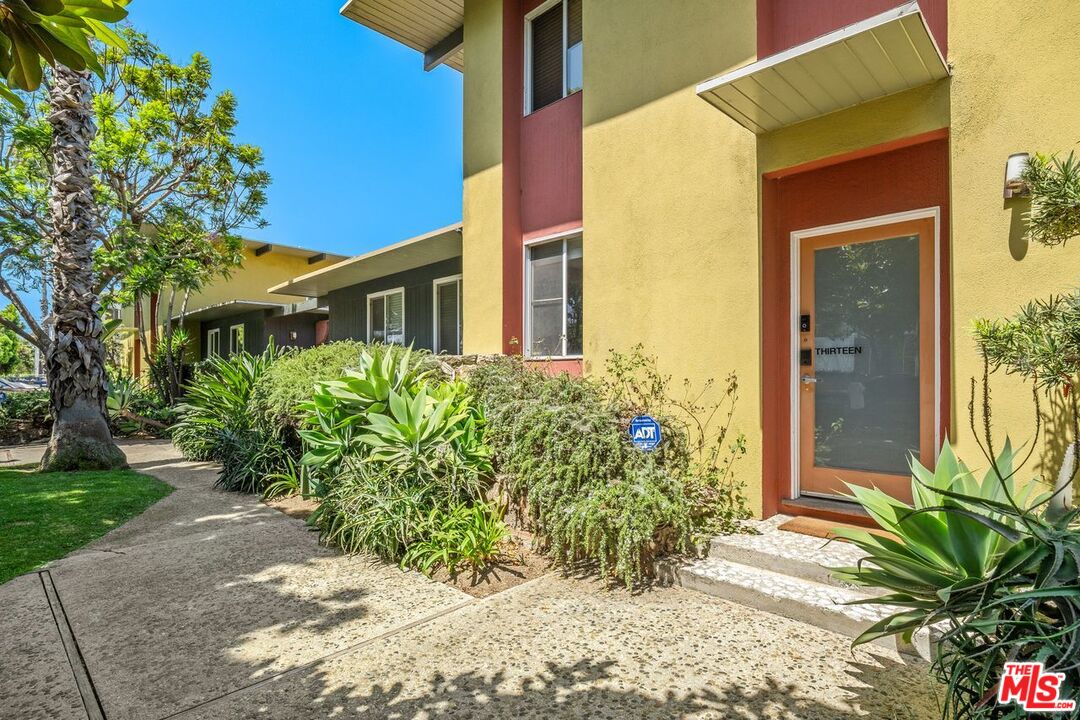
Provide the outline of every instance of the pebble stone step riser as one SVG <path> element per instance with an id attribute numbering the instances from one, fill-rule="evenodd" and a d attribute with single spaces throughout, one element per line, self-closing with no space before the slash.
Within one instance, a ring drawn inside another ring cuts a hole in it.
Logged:
<path id="1" fill-rule="evenodd" d="M 721 537 L 711 540 L 708 556 L 742 564 L 747 566 L 763 568 L 775 572 L 815 582 L 842 587 L 851 587 L 832 576 L 828 568 L 817 563 L 778 556 L 752 548 L 733 545 L 724 542 Z"/>
<path id="2" fill-rule="evenodd" d="M 679 572 L 679 583 L 682 587 L 725 599 L 735 603 L 818 627 L 853 638 L 858 636 L 868 627 L 868 623 L 862 622 L 817 606 L 802 603 L 786 598 L 773 597 L 761 590 L 725 583 L 691 573 Z M 893 650 L 898 648 L 894 640 L 884 638 L 873 642 L 878 646 Z"/>

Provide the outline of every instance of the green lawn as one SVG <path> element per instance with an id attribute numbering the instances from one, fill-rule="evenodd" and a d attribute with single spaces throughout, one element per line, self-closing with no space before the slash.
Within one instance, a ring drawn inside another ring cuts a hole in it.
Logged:
<path id="1" fill-rule="evenodd" d="M 172 488 L 152 477 L 129 471 L 40 474 L 27 469 L 1 469 L 0 474 L 0 583 L 36 568 L 49 561 L 63 556 L 97 538 L 142 512 L 155 502 L 171 493 Z"/>

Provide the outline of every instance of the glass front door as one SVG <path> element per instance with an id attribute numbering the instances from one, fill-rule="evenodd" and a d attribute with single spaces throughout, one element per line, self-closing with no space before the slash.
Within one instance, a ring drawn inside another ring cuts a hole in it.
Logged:
<path id="1" fill-rule="evenodd" d="M 799 486 L 802 494 L 834 496 L 848 491 L 845 483 L 879 487 L 899 498 L 910 499 L 909 459 L 913 456 L 931 465 L 934 451 L 934 220 L 925 219 L 800 239 L 800 311 L 798 332 Z"/>

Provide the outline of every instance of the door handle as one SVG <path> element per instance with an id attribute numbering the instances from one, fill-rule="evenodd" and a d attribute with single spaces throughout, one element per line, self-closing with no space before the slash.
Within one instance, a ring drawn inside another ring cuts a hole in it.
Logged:
<path id="1" fill-rule="evenodd" d="M 801 382 L 805 385 L 815 384 L 819 381 L 816 377 L 809 375 L 805 374 L 800 377 Z"/>

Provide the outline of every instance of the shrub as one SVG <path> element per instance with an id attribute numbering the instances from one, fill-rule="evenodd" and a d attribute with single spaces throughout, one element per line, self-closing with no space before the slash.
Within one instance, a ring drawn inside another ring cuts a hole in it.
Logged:
<path id="1" fill-rule="evenodd" d="M 12 392 L 7 394 L 7 399 L 0 403 L 0 445 L 15 445 L 42 439 L 48 436 L 51 430 L 52 421 L 50 413 L 49 395 L 47 390 L 33 390 L 22 392 Z"/>
<path id="2" fill-rule="evenodd" d="M 866 602 L 903 608 L 872 626 L 855 641 L 855 645 L 893 634 L 909 640 L 915 632 L 928 628 L 940 634 L 931 668 L 934 675 L 945 687 L 943 718 L 982 719 L 1027 717 L 1023 709 L 994 705 L 994 694 L 1006 661 L 1037 662 L 1072 679 L 1063 696 L 1075 697 L 1080 660 L 1080 528 L 1080 511 L 1073 509 L 1056 518 L 1045 512 L 1053 495 L 1034 496 L 1036 482 L 1021 488 L 1015 478 L 1021 466 L 1008 440 L 995 458 L 990 430 L 988 395 L 984 395 L 984 441 L 979 443 L 991 465 L 981 482 L 954 454 L 946 442 L 933 472 L 912 461 L 914 505 L 907 505 L 875 489 L 852 487 L 853 496 L 891 536 L 885 537 L 858 530 L 839 529 L 835 532 L 869 554 L 859 567 L 839 569 L 836 574 L 843 581 L 888 590 L 888 594 Z"/>
<path id="3" fill-rule="evenodd" d="M 21 421 L 44 424 L 49 422 L 50 411 L 48 390 L 43 389 L 9 393 L 6 400 L 0 404 L 0 417 L 5 423 L 9 421 Z"/>
<path id="4" fill-rule="evenodd" d="M 386 560 L 411 565 L 422 564 L 429 573 L 438 562 L 485 562 L 484 544 L 468 533 L 454 533 L 453 519 L 466 512 L 458 507 L 471 508 L 482 503 L 490 478 L 489 452 L 481 439 L 485 420 L 473 400 L 471 389 L 463 383 L 440 383 L 416 365 L 411 353 L 376 347 L 362 356 L 359 370 L 348 372 L 341 380 L 319 383 L 311 402 L 306 405 L 310 429 L 302 431 L 307 451 L 302 462 L 314 471 L 311 486 L 322 503 L 311 519 L 322 531 L 324 540 L 351 552 L 370 552 Z M 458 540 L 465 544 L 445 548 L 442 555 L 433 555 L 434 549 Z M 408 553 L 419 544 L 427 550 Z M 479 529 L 489 530 L 490 522 Z"/>
<path id="5" fill-rule="evenodd" d="M 395 359 L 408 353 L 413 364 L 434 367 L 435 363 L 427 353 L 417 352 L 398 346 L 371 345 L 347 339 L 304 349 L 287 349 L 256 382 L 251 399 L 251 409 L 264 425 L 276 429 L 289 444 L 296 440 L 295 434 L 307 414 L 301 407 L 311 399 L 317 383 L 338 380 L 349 370 L 358 370 L 364 352 L 383 352 Z"/>
<path id="6" fill-rule="evenodd" d="M 366 344 L 353 341 L 339 341 L 303 349 L 285 349 L 276 361 L 256 382 L 251 397 L 251 409 L 267 427 L 296 429 L 304 416 L 298 409 L 301 404 L 310 400 L 317 382 L 337 379 L 348 369 L 356 368 Z"/>
<path id="7" fill-rule="evenodd" d="M 691 550 L 694 538 L 746 516 L 745 501 L 733 478 L 733 467 L 746 448 L 742 437 L 729 441 L 730 421 L 737 395 L 737 383 L 732 376 L 719 404 L 704 404 L 700 393 L 688 396 L 694 401 L 676 403 L 666 398 L 671 379 L 656 373 L 654 362 L 637 348 L 629 355 L 614 354 L 609 365 L 610 380 L 604 383 L 563 374 L 553 378 L 509 358 L 479 367 L 469 377 L 489 420 L 485 437 L 493 449 L 496 472 L 513 502 L 524 511 L 542 547 L 564 566 L 583 560 L 597 561 L 601 574 L 613 576 L 629 585 L 652 571 L 652 560 L 659 554 Z M 626 432 L 630 418 L 644 410 L 659 415 L 665 430 L 665 443 L 654 453 L 640 453 L 629 444 Z M 674 412 L 677 405 L 693 419 L 681 418 Z M 726 420 L 719 430 L 712 426 L 716 416 Z"/>
<path id="8" fill-rule="evenodd" d="M 217 485 L 229 490 L 260 491 L 269 480 L 269 475 L 280 468 L 284 451 L 277 439 L 250 413 L 250 400 L 253 386 L 275 359 L 276 350 L 271 344 L 262 355 L 255 356 L 242 352 L 226 357 L 211 357 L 201 366 L 187 389 L 185 401 L 178 409 L 180 419 L 173 430 L 174 443 L 188 459 L 220 461 L 223 465 Z"/>
<path id="9" fill-rule="evenodd" d="M 439 565 L 444 566 L 452 576 L 460 565 L 468 565 L 475 571 L 482 571 L 502 555 L 502 546 L 509 538 L 509 531 L 499 510 L 491 503 L 479 503 L 472 505 L 461 503 L 449 509 L 433 508 L 420 530 L 424 538 L 409 547 L 402 560 L 402 564 L 429 574 Z"/>
<path id="10" fill-rule="evenodd" d="M 128 436 L 142 432 L 161 437 L 168 435 L 169 427 L 176 419 L 176 413 L 161 397 L 156 391 L 145 387 L 136 379 L 118 374 L 110 380 L 107 401 L 107 409 L 111 428 L 115 435 Z"/>

